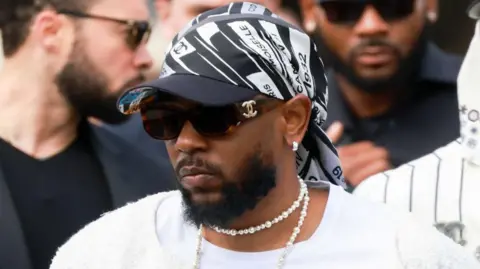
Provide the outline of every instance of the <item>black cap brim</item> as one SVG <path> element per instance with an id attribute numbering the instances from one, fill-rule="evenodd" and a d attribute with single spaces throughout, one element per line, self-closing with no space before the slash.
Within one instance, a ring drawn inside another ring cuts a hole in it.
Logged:
<path id="1" fill-rule="evenodd" d="M 467 10 L 467 13 L 469 17 L 476 20 L 480 19 L 480 0 L 475 0 L 469 7 Z"/>
<path id="2" fill-rule="evenodd" d="M 212 106 L 221 106 L 252 99 L 259 94 L 255 90 L 244 87 L 231 84 L 217 80 L 200 76 L 188 74 L 174 74 L 167 77 L 157 79 L 153 81 L 141 84 L 133 88 L 128 90 L 118 99 L 117 106 L 118 110 L 124 114 L 132 114 L 138 112 L 141 103 L 146 98 L 160 92 L 169 94 L 200 103 L 200 104 Z"/>

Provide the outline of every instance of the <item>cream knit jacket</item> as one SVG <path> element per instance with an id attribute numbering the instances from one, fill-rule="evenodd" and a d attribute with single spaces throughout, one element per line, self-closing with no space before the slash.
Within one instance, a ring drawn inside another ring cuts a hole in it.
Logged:
<path id="1" fill-rule="evenodd" d="M 82 230 L 71 238 L 67 243 L 58 250 L 50 269 L 192 269 L 192 264 L 184 264 L 167 253 L 166 248 L 160 245 L 157 236 L 155 224 L 156 208 L 163 200 L 173 195 L 180 195 L 175 192 L 155 194 L 105 215 L 98 220 L 88 225 Z M 392 268 L 377 268 L 381 269 L 480 269 L 480 264 L 467 254 L 463 248 L 455 244 L 449 239 L 428 226 L 420 227 L 412 222 L 406 221 L 398 226 L 397 240 L 398 260 L 392 262 Z"/>

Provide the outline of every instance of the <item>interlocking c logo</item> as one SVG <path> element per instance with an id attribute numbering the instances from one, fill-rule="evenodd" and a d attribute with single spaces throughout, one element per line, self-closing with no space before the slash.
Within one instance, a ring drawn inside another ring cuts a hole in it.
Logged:
<path id="1" fill-rule="evenodd" d="M 257 115 L 257 111 L 254 108 L 254 107 L 256 104 L 257 103 L 253 100 L 249 101 L 247 101 L 242 104 L 242 107 L 246 109 L 247 113 L 243 113 L 243 117 L 244 116 L 247 118 L 252 118 L 256 116 Z"/>

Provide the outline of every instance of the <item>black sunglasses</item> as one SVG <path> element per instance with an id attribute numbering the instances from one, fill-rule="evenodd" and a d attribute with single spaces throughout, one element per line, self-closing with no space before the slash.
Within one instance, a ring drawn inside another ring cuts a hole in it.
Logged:
<path id="1" fill-rule="evenodd" d="M 140 45 L 147 42 L 150 36 L 152 28 L 148 21 L 132 20 L 125 20 L 119 19 L 103 16 L 89 14 L 75 11 L 65 10 L 59 10 L 58 13 L 78 18 L 93 19 L 108 21 L 126 25 L 127 29 L 127 35 L 125 40 L 130 49 L 135 50 Z"/>
<path id="2" fill-rule="evenodd" d="M 154 102 L 155 98 L 150 98 L 152 99 L 143 101 L 140 108 L 144 129 L 152 138 L 160 140 L 169 140 L 176 139 L 180 134 L 186 122 L 189 121 L 197 132 L 201 135 L 207 137 L 216 137 L 228 135 L 234 131 L 239 125 L 264 113 L 273 110 L 274 106 L 265 106 L 269 103 L 272 104 L 274 99 L 267 99 L 251 100 L 224 106 L 199 106 L 186 110 L 177 109 Z"/>
<path id="3" fill-rule="evenodd" d="M 366 7 L 369 5 L 373 6 L 382 18 L 386 21 L 392 21 L 402 19 L 413 13 L 416 0 L 382 0 L 360 1 L 348 1 L 338 0 L 336 1 L 330 1 L 320 2 L 320 5 L 325 12 L 327 18 L 331 23 L 340 24 L 353 24 L 359 21 L 364 13 Z"/>

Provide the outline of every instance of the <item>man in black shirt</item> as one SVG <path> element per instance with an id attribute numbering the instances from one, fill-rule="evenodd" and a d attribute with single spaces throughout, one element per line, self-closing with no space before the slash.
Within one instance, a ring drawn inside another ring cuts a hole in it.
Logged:
<path id="1" fill-rule="evenodd" d="M 148 11 L 144 2 L 135 0 L 60 0 L 39 1 L 28 0 L 9 0 L 0 2 L 0 19 L 5 59 L 0 79 L 0 269 L 47 269 L 57 248 L 79 229 L 102 214 L 148 195 L 175 188 L 171 165 L 165 160 L 147 158 L 125 141 L 105 129 L 89 123 L 86 118 L 92 117 L 111 124 L 123 122 L 128 118 L 116 111 L 116 100 L 123 90 L 143 80 L 142 72 L 151 66 L 151 58 L 144 47 L 150 31 Z"/>
<path id="2" fill-rule="evenodd" d="M 428 30 L 430 23 L 435 21 L 437 4 L 435 0 L 390 0 L 386 1 L 364 0 L 315 0 L 302 0 L 306 26 L 318 39 L 319 50 L 330 69 L 328 75 L 330 99 L 328 109 L 331 113 L 325 125 L 331 138 L 337 145 L 346 179 L 352 186 L 356 186 L 367 177 L 417 158 L 457 138 L 459 129 L 458 108 L 456 92 L 456 79 L 461 63 L 461 57 L 446 54 L 429 41 Z"/>

